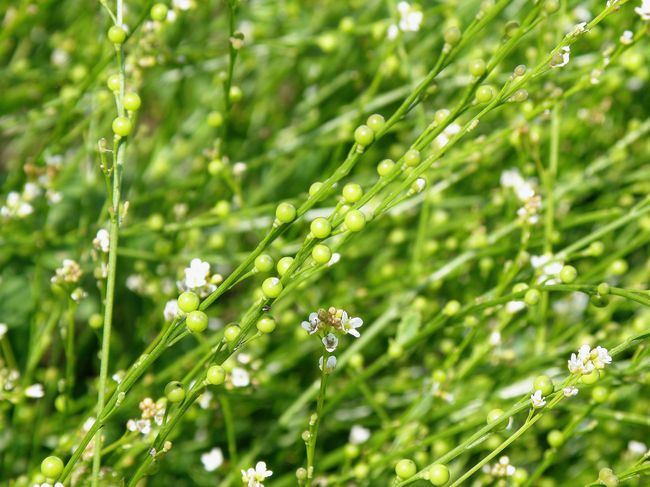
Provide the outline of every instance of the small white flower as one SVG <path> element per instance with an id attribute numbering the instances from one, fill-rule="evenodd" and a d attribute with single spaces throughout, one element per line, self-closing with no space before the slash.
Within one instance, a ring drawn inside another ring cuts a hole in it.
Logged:
<path id="1" fill-rule="evenodd" d="M 534 408 L 541 408 L 545 406 L 546 402 L 543 396 L 542 395 L 542 391 L 540 390 L 536 390 L 530 397 L 531 402 Z"/>
<path id="2" fill-rule="evenodd" d="M 349 438 L 349 442 L 356 445 L 364 443 L 369 439 L 371 434 L 370 430 L 362 426 L 358 425 L 353 425 L 350 431 Z"/>
<path id="3" fill-rule="evenodd" d="M 167 302 L 164 309 L 163 314 L 165 321 L 172 321 L 178 315 L 179 311 L 178 301 L 176 299 L 172 299 Z"/>
<path id="4" fill-rule="evenodd" d="M 631 440 L 628 444 L 628 450 L 632 453 L 639 455 L 644 455 L 648 450 L 647 446 L 642 442 Z"/>
<path id="5" fill-rule="evenodd" d="M 590 356 L 594 365 L 598 369 L 603 369 L 607 365 L 612 364 L 612 357 L 608 353 L 607 349 L 602 347 L 598 346 L 593 350 L 591 351 Z"/>
<path id="6" fill-rule="evenodd" d="M 570 46 L 563 46 L 559 52 L 552 59 L 550 64 L 551 68 L 559 68 L 565 66 L 569 63 L 570 59 L 570 50 L 571 52 Z"/>
<path id="7" fill-rule="evenodd" d="M 35 384 L 28 386 L 25 390 L 25 396 L 31 398 L 41 398 L 45 395 L 44 390 L 42 384 Z"/>
<path id="8" fill-rule="evenodd" d="M 32 182 L 29 182 L 25 184 L 23 191 L 23 197 L 25 201 L 31 201 L 36 198 L 41 194 L 41 188 L 36 184 Z"/>
<path id="9" fill-rule="evenodd" d="M 207 280 L 210 270 L 210 264 L 206 262 L 201 261 L 201 259 L 195 258 L 190 262 L 190 266 L 184 270 L 185 278 L 185 285 L 190 289 L 201 288 L 207 284 Z"/>
<path id="10" fill-rule="evenodd" d="M 204 467 L 207 472 L 212 472 L 218 468 L 223 464 L 224 459 L 222 451 L 220 448 L 215 447 L 208 452 L 201 455 L 201 461 Z"/>
<path id="11" fill-rule="evenodd" d="M 174 8 L 178 9 L 183 11 L 191 9 L 193 5 L 191 0 L 173 0 L 173 4 Z"/>
<path id="12" fill-rule="evenodd" d="M 307 331 L 311 335 L 318 331 L 318 325 L 320 324 L 320 320 L 316 312 L 312 312 L 309 316 L 308 321 L 303 321 L 300 326 Z"/>
<path id="13" fill-rule="evenodd" d="M 250 376 L 248 372 L 244 369 L 239 367 L 234 367 L 231 372 L 230 378 L 233 386 L 239 388 L 243 387 L 247 387 L 250 383 Z"/>
<path id="14" fill-rule="evenodd" d="M 397 8 L 400 14 L 399 28 L 405 32 L 411 31 L 412 32 L 418 32 L 423 19 L 423 13 L 420 11 L 414 8 L 406 1 L 402 1 L 398 3 Z"/>
<path id="15" fill-rule="evenodd" d="M 257 462 L 255 468 L 250 468 L 246 470 L 241 470 L 242 474 L 242 482 L 248 487 L 264 487 L 263 481 L 267 478 L 271 476 L 273 472 L 269 470 L 267 470 L 265 462 Z"/>
<path id="16" fill-rule="evenodd" d="M 399 33 L 399 29 L 397 25 L 396 24 L 392 24 L 388 27 L 387 32 L 387 39 L 392 40 L 396 39 Z"/>
<path id="17" fill-rule="evenodd" d="M 500 183 L 502 187 L 512 189 L 515 193 L 518 199 L 523 202 L 526 202 L 535 195 L 535 191 L 531 182 L 525 180 L 517 169 L 513 168 L 502 172 L 500 179 Z"/>
<path id="18" fill-rule="evenodd" d="M 573 36 L 578 36 L 588 31 L 589 30 L 585 27 L 587 26 L 587 22 L 581 22 L 577 24 L 574 27 L 572 32 Z"/>
<path id="19" fill-rule="evenodd" d="M 641 19 L 645 21 L 650 21 L 650 0 L 642 0 L 642 5 L 639 7 L 635 7 L 635 12 L 640 15 Z"/>
<path id="20" fill-rule="evenodd" d="M 341 319 L 341 327 L 343 332 L 358 338 L 361 336 L 357 329 L 363 325 L 363 320 L 358 317 L 353 317 L 349 318 L 347 312 L 343 311 Z"/>
<path id="21" fill-rule="evenodd" d="M 336 367 L 337 361 L 336 357 L 332 355 L 332 356 L 328 357 L 326 367 L 326 372 L 330 372 L 334 370 Z M 322 371 L 323 367 L 323 357 L 322 355 L 319 359 L 319 367 Z"/>
<path id="22" fill-rule="evenodd" d="M 56 269 L 55 274 L 51 279 L 51 283 L 74 283 L 78 282 L 82 275 L 82 270 L 78 263 L 71 259 L 64 259 L 60 268 Z"/>
<path id="23" fill-rule="evenodd" d="M 330 333 L 329 334 L 322 338 L 322 342 L 326 350 L 331 353 L 332 352 L 337 348 L 338 344 L 338 339 L 334 334 Z"/>
<path id="24" fill-rule="evenodd" d="M 93 243 L 94 247 L 104 253 L 108 253 L 110 244 L 110 236 L 109 232 L 105 229 L 100 229 L 97 233 L 95 239 L 94 238 Z"/>
<path id="25" fill-rule="evenodd" d="M 586 344 L 579 347 L 578 354 L 572 353 L 568 363 L 568 368 L 571 373 L 576 374 L 587 374 L 596 369 L 603 369 L 607 365 L 612 364 L 612 358 L 605 348 L 598 346 L 592 350 L 589 345 Z"/>
<path id="26" fill-rule="evenodd" d="M 578 390 L 576 387 L 570 386 L 571 387 L 566 387 L 563 389 L 563 393 L 566 398 L 574 396 L 578 394 Z"/>
<path id="27" fill-rule="evenodd" d="M 633 32 L 629 30 L 625 30 L 619 39 L 620 42 L 625 45 L 629 45 L 633 43 L 634 36 Z"/>
<path id="28" fill-rule="evenodd" d="M 506 305 L 506 311 L 511 314 L 514 314 L 524 309 L 525 309 L 526 306 L 524 301 L 509 301 Z"/>
<path id="29" fill-rule="evenodd" d="M 489 339 L 489 343 L 493 346 L 497 346 L 501 344 L 501 335 L 500 331 L 496 330 L 495 330 L 490 333 Z"/>

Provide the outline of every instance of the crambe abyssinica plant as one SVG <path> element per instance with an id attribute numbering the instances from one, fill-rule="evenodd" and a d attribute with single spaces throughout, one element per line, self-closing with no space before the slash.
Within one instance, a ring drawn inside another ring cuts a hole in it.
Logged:
<path id="1" fill-rule="evenodd" d="M 14 486 L 336 486 L 646 486 L 650 481 L 649 427 L 650 247 L 649 3 L 644 0 L 483 0 L 326 2 L 237 0 L 146 2 L 138 0 L 14 2 L 1 9 L 0 216 L 0 484 Z"/>

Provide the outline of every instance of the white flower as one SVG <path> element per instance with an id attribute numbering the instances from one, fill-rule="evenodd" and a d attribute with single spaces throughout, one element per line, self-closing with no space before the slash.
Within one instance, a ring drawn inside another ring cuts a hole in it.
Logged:
<path id="1" fill-rule="evenodd" d="M 619 39 L 620 42 L 625 45 L 629 45 L 633 43 L 634 36 L 633 32 L 629 30 L 625 30 Z"/>
<path id="2" fill-rule="evenodd" d="M 640 15 L 642 20 L 649 21 L 650 21 L 650 0 L 642 0 L 642 5 L 639 7 L 635 7 L 635 12 Z"/>
<path id="3" fill-rule="evenodd" d="M 82 271 L 78 263 L 71 259 L 64 259 L 60 268 L 56 269 L 55 274 L 51 279 L 51 283 L 74 283 L 78 282 L 82 275 Z"/>
<path id="4" fill-rule="evenodd" d="M 39 186 L 33 182 L 29 182 L 25 184 L 23 191 L 23 197 L 25 201 L 31 201 L 37 197 L 41 194 L 41 190 Z"/>
<path id="5" fill-rule="evenodd" d="M 164 309 L 163 314 L 165 321 L 172 321 L 178 315 L 179 311 L 178 301 L 176 299 L 172 299 L 167 302 Z"/>
<path id="6" fill-rule="evenodd" d="M 628 450 L 632 453 L 639 455 L 644 455 L 648 450 L 647 446 L 643 443 L 638 441 L 632 440 L 628 443 Z"/>
<path id="7" fill-rule="evenodd" d="M 571 386 L 569 387 L 565 387 L 563 390 L 564 397 L 570 397 L 574 396 L 578 394 L 578 389 L 575 387 Z"/>
<path id="8" fill-rule="evenodd" d="M 587 22 L 581 22 L 577 24 L 574 27 L 572 32 L 573 36 L 577 36 L 587 32 L 588 29 L 586 28 L 587 24 Z"/>
<path id="9" fill-rule="evenodd" d="M 247 387 L 250 383 L 250 376 L 248 372 L 244 369 L 239 367 L 234 367 L 231 372 L 231 381 L 234 387 Z"/>
<path id="10" fill-rule="evenodd" d="M 397 25 L 396 24 L 392 24 L 388 27 L 387 32 L 387 37 L 389 40 L 393 40 L 397 37 L 399 33 L 399 29 Z"/>
<path id="11" fill-rule="evenodd" d="M 326 350 L 331 353 L 332 352 L 337 348 L 338 344 L 338 339 L 334 334 L 330 333 L 323 338 L 322 337 L 322 342 Z"/>
<path id="12" fill-rule="evenodd" d="M 8 330 L 8 326 L 4 323 L 0 323 L 0 339 L 2 339 L 4 337 Z"/>
<path id="13" fill-rule="evenodd" d="M 535 192 L 531 182 L 524 180 L 519 171 L 515 168 L 504 171 L 501 175 L 500 180 L 501 186 L 505 188 L 512 188 L 518 199 L 523 202 L 526 202 L 535 195 Z"/>
<path id="14" fill-rule="evenodd" d="M 173 4 L 174 8 L 185 11 L 191 9 L 193 5 L 191 0 L 173 0 Z"/>
<path id="15" fill-rule="evenodd" d="M 598 346 L 592 350 L 589 345 L 585 344 L 580 347 L 578 354 L 572 353 L 570 358 L 568 361 L 568 368 L 571 373 L 576 374 L 587 374 L 591 372 L 595 369 L 603 369 L 607 365 L 612 363 L 612 358 L 605 348 Z"/>
<path id="16" fill-rule="evenodd" d="M 309 316 L 308 321 L 303 321 L 300 326 L 307 331 L 311 335 L 318 331 L 318 325 L 320 324 L 320 320 L 316 312 L 312 312 Z"/>
<path id="17" fill-rule="evenodd" d="M 363 325 L 363 320 L 358 317 L 353 317 L 349 318 L 347 312 L 343 311 L 341 319 L 341 328 L 344 333 L 354 336 L 354 337 L 359 338 L 361 334 L 356 330 Z"/>
<path id="18" fill-rule="evenodd" d="M 500 331 L 496 330 L 495 330 L 490 333 L 489 339 L 489 343 L 493 346 L 497 346 L 501 344 L 501 335 Z"/>
<path id="19" fill-rule="evenodd" d="M 546 402 L 543 396 L 542 395 L 542 391 L 540 390 L 536 390 L 530 397 L 531 402 L 534 408 L 541 408 L 545 406 Z"/>
<path id="20" fill-rule="evenodd" d="M 523 301 L 509 301 L 506 305 L 506 311 L 511 314 L 514 314 L 520 311 L 526 307 L 525 302 Z"/>
<path id="21" fill-rule="evenodd" d="M 42 398 L 44 395 L 44 389 L 42 385 L 40 384 L 35 384 L 28 386 L 25 390 L 25 396 L 31 398 Z"/>
<path id="22" fill-rule="evenodd" d="M 210 270 L 210 264 L 206 262 L 201 261 L 201 259 L 195 258 L 190 262 L 190 266 L 184 270 L 185 278 L 185 285 L 190 289 L 200 288 L 207 284 L 207 280 Z"/>
<path id="23" fill-rule="evenodd" d="M 110 236 L 109 232 L 105 229 L 100 229 L 97 233 L 95 239 L 94 238 L 93 243 L 94 247 L 104 253 L 108 253 L 110 244 Z"/>
<path id="24" fill-rule="evenodd" d="M 550 64 L 551 68 L 557 68 L 565 66 L 569 63 L 570 57 L 570 50 L 571 52 L 570 46 L 563 46 L 559 52 L 552 59 Z"/>
<path id="25" fill-rule="evenodd" d="M 349 438 L 349 442 L 356 445 L 364 443 L 369 439 L 371 434 L 370 430 L 362 426 L 358 425 L 353 425 L 350 431 Z"/>
<path id="26" fill-rule="evenodd" d="M 215 447 L 208 452 L 201 455 L 201 461 L 204 467 L 207 472 L 211 472 L 215 470 L 220 467 L 223 463 L 224 459 L 222 451 L 220 448 Z"/>
<path id="27" fill-rule="evenodd" d="M 336 357 L 332 355 L 332 356 L 328 357 L 326 367 L 326 372 L 330 372 L 334 370 L 336 367 L 337 361 Z M 319 367 L 322 371 L 323 367 L 323 357 L 322 355 L 319 359 Z"/>
<path id="28" fill-rule="evenodd" d="M 256 464 L 255 468 L 250 468 L 246 470 L 241 470 L 242 474 L 242 482 L 248 487 L 264 487 L 263 481 L 267 478 L 271 476 L 273 472 L 266 469 L 266 463 L 261 461 Z"/>
<path id="29" fill-rule="evenodd" d="M 493 465 L 491 469 L 488 466 L 485 471 L 495 477 L 508 477 L 514 475 L 516 468 L 510 464 L 509 456 L 502 456 L 497 463 Z"/>
<path id="30" fill-rule="evenodd" d="M 399 28 L 406 33 L 408 31 L 415 32 L 419 31 L 423 18 L 423 13 L 420 11 L 414 8 L 406 1 L 402 1 L 398 3 L 397 8 L 400 14 Z"/>

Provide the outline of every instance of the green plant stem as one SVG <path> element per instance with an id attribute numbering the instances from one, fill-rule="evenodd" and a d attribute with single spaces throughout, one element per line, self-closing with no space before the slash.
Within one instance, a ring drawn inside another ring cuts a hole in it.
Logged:
<path id="1" fill-rule="evenodd" d="M 327 385 L 330 374 L 327 368 L 327 361 L 331 354 L 327 353 L 323 357 L 323 362 L 320 381 L 320 385 L 317 402 L 315 417 L 310 420 L 309 437 L 306 447 L 307 453 L 307 478 L 305 483 L 305 487 L 310 487 L 314 477 L 315 450 L 320 423 L 322 419 L 324 401 L 325 401 Z"/>

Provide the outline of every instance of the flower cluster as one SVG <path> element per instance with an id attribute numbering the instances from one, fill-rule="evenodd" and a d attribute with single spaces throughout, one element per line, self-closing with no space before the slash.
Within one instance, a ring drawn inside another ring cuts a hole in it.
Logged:
<path id="1" fill-rule="evenodd" d="M 74 284 L 78 282 L 83 274 L 81 268 L 77 262 L 71 259 L 64 259 L 61 267 L 56 269 L 55 274 L 51 279 L 52 284 Z"/>
<path id="2" fill-rule="evenodd" d="M 184 279 L 177 281 L 177 287 L 181 292 L 188 291 L 193 291 L 202 298 L 207 296 L 216 290 L 217 284 L 221 282 L 221 276 L 218 274 L 211 275 L 210 264 L 196 257 L 190 262 L 190 266 L 184 269 Z"/>
<path id="3" fill-rule="evenodd" d="M 484 472 L 489 475 L 501 478 L 510 477 L 514 475 L 516 470 L 514 466 L 510 464 L 510 460 L 508 456 L 503 456 L 499 458 L 498 462 L 491 466 L 487 464 L 484 468 Z"/>
<path id="4" fill-rule="evenodd" d="M 164 418 L 166 402 L 163 398 L 154 402 L 152 399 L 147 397 L 139 403 L 139 407 L 142 412 L 141 414 L 141 418 L 136 420 L 132 419 L 128 420 L 127 425 L 127 429 L 132 432 L 137 431 L 144 435 L 148 435 L 152 430 L 153 424 L 161 426 Z"/>
<path id="5" fill-rule="evenodd" d="M 571 357 L 568 361 L 568 369 L 573 374 L 587 374 L 595 370 L 605 369 L 605 366 L 612 363 L 612 358 L 605 348 L 598 346 L 592 350 L 589 345 L 585 344 L 580 347 L 578 354 L 572 353 Z"/>
<path id="6" fill-rule="evenodd" d="M 419 31 L 423 18 L 423 12 L 415 8 L 405 1 L 400 1 L 397 6 L 397 9 L 400 15 L 400 19 L 398 24 L 392 24 L 388 27 L 387 36 L 389 40 L 396 39 L 400 31 L 405 32 L 415 32 Z"/>
<path id="7" fill-rule="evenodd" d="M 503 188 L 512 189 L 517 197 L 524 205 L 518 209 L 517 213 L 519 217 L 531 224 L 537 223 L 538 219 L 538 214 L 541 207 L 541 197 L 537 195 L 534 189 L 533 182 L 529 180 L 525 180 L 517 169 L 513 168 L 505 171 L 501 174 L 500 183 Z"/>
<path id="8" fill-rule="evenodd" d="M 261 461 L 256 464 L 255 468 L 249 468 L 246 470 L 241 470 L 242 476 L 242 480 L 243 484 L 247 487 L 264 487 L 263 483 L 265 479 L 271 476 L 273 472 L 266 469 L 266 463 Z"/>
<path id="9" fill-rule="evenodd" d="M 332 353 L 337 349 L 339 341 L 337 335 L 350 335 L 356 338 L 361 337 L 358 328 L 363 325 L 363 320 L 358 317 L 350 317 L 346 311 L 333 307 L 326 309 L 321 309 L 317 312 L 312 312 L 309 316 L 308 320 L 301 323 L 302 328 L 306 330 L 310 335 L 317 334 L 321 337 L 322 344 L 328 353 Z M 327 371 L 332 371 L 336 366 L 336 357 L 332 355 L 328 357 L 325 366 Z M 319 362 L 319 366 L 322 371 L 324 364 L 324 357 L 320 357 Z"/>
<path id="10" fill-rule="evenodd" d="M 642 0 L 642 3 L 640 7 L 635 7 L 635 11 L 639 16 L 640 14 L 641 19 L 645 21 L 650 21 L 650 0 Z"/>

